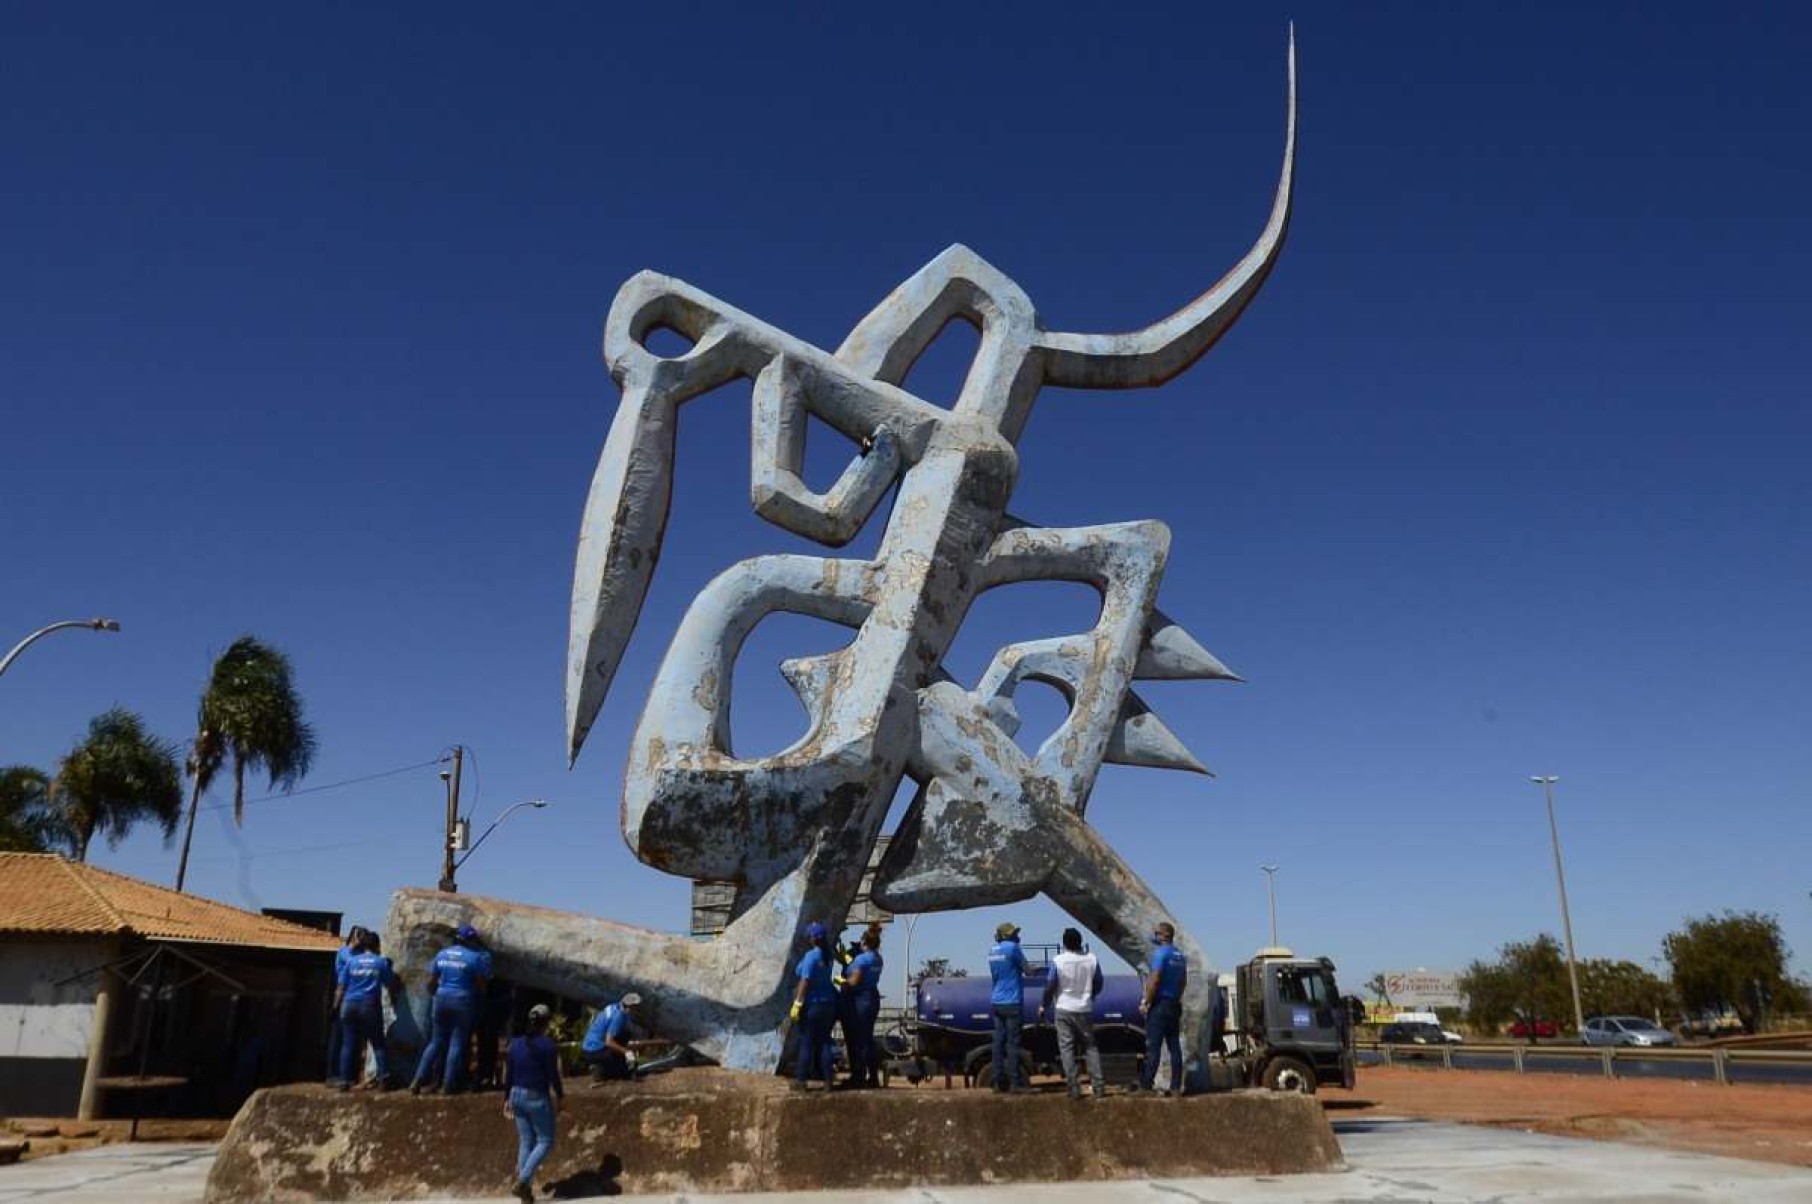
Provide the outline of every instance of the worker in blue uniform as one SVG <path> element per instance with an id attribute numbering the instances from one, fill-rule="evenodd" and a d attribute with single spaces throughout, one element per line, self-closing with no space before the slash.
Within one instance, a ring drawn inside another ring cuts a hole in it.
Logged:
<path id="1" fill-rule="evenodd" d="M 467 1045 L 475 1022 L 477 1006 L 491 972 L 490 955 L 480 948 L 478 933 L 472 926 L 463 924 L 456 930 L 454 943 L 441 950 L 431 964 L 428 987 L 431 997 L 431 1035 L 423 1050 L 410 1086 L 411 1094 L 435 1090 L 431 1077 L 435 1063 L 445 1058 L 441 1087 L 449 1094 L 456 1092 L 467 1060 Z"/>
<path id="2" fill-rule="evenodd" d="M 388 990 L 395 1005 L 402 985 L 389 959 L 381 955 L 377 934 L 365 931 L 360 934 L 359 951 L 349 956 L 338 974 L 332 1010 L 339 1016 L 342 1030 L 339 1073 L 335 1086 L 342 1091 L 348 1090 L 358 1079 L 367 1042 L 372 1046 L 376 1067 L 376 1086 L 388 1086 L 389 1076 L 382 1006 L 382 992 Z"/>
<path id="3" fill-rule="evenodd" d="M 344 1039 L 344 1026 L 340 1018 L 340 1008 L 336 1005 L 330 1009 L 328 1049 L 326 1059 L 326 1079 L 329 1086 L 337 1086 L 339 1082 L 341 1055 Z M 334 970 L 334 983 L 337 990 L 341 982 L 341 976 L 352 957 L 362 951 L 362 938 L 366 930 L 361 925 L 354 925 L 348 930 L 342 945 L 335 953 Z"/>
<path id="4" fill-rule="evenodd" d="M 995 941 L 987 957 L 992 980 L 991 1001 L 993 1017 L 992 1052 L 992 1087 L 995 1092 L 1029 1090 L 1020 1060 L 1023 1020 L 1023 977 L 1028 966 L 1019 944 L 1019 928 L 1011 923 L 1002 923 L 996 928 Z"/>
<path id="5" fill-rule="evenodd" d="M 796 990 L 789 1017 L 801 1030 L 796 1057 L 795 1080 L 790 1089 L 804 1091 L 815 1067 L 828 1091 L 834 1083 L 834 1059 L 831 1036 L 838 1012 L 838 995 L 832 979 L 834 957 L 824 924 L 813 921 L 806 929 L 807 951 L 796 966 Z"/>
<path id="6" fill-rule="evenodd" d="M 881 1086 L 879 1075 L 880 1057 L 873 1037 L 880 1006 L 880 986 L 883 963 L 879 950 L 881 937 L 878 925 L 873 925 L 862 936 L 859 951 L 850 962 L 845 972 L 844 1005 L 844 1027 L 849 1069 L 848 1086 L 855 1088 L 877 1088 Z"/>
<path id="7" fill-rule="evenodd" d="M 581 1045 L 582 1056 L 589 1066 L 594 1084 L 609 1080 L 632 1079 L 636 1066 L 637 1056 L 628 1044 L 632 1024 L 642 1003 L 642 997 L 636 992 L 630 992 L 599 1011 L 585 1033 Z"/>
<path id="8" fill-rule="evenodd" d="M 1181 999 L 1187 983 L 1187 957 L 1174 945 L 1175 929 L 1169 922 L 1159 922 L 1151 934 L 1154 946 L 1139 1009 L 1145 1020 L 1146 1053 L 1138 1091 L 1153 1090 L 1161 1048 L 1168 1050 L 1171 1066 L 1170 1095 L 1181 1096 L 1184 1092 L 1184 1073 L 1180 1040 Z"/>

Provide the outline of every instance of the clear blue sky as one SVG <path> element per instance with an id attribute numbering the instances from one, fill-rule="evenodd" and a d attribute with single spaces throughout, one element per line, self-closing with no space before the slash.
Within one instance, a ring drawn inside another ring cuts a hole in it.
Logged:
<path id="1" fill-rule="evenodd" d="M 0 15 L 0 519 L 5 537 L 0 644 L 56 617 L 114 614 L 125 632 L 53 636 L 0 679 L 0 761 L 52 765 L 97 711 L 119 702 L 183 739 L 211 657 L 248 630 L 291 652 L 321 738 L 316 786 L 428 760 L 456 741 L 478 750 L 476 820 L 536 794 L 558 807 L 513 818 L 463 871 L 466 889 L 679 930 L 687 887 L 632 860 L 616 827 L 622 755 L 653 668 L 687 599 L 737 557 L 806 546 L 749 513 L 746 389 L 687 407 L 668 548 L 629 658 L 576 772 L 562 760 L 562 673 L 572 552 L 583 498 L 617 397 L 597 354 L 603 314 L 622 279 L 652 266 L 825 346 L 939 249 L 962 240 L 1020 281 L 1055 328 L 1126 329 L 1164 313 L 1220 276 L 1261 228 L 1281 154 L 1286 20 L 1299 31 L 1302 113 L 1297 215 L 1280 268 L 1240 326 L 1184 379 L 1152 393 L 1046 392 L 1025 436 L 1015 511 L 1051 524 L 1162 517 L 1175 533 L 1161 604 L 1249 680 L 1246 685 L 1154 684 L 1141 692 L 1220 777 L 1109 769 L 1090 816 L 1225 966 L 1265 941 L 1264 862 L 1277 863 L 1282 938 L 1336 959 L 1353 986 L 1377 969 L 1453 967 L 1559 923 L 1537 773 L 1555 773 L 1580 954 L 1650 960 L 1683 917 L 1734 907 L 1779 914 L 1803 972 L 1812 962 L 1812 667 L 1807 388 L 1812 20 L 1801 7 L 1296 5 L 1110 12 L 1097 6 L 808 7 L 789 17 L 729 5 L 329 8 L 8 5 Z M 193 885 L 234 903 L 334 908 L 373 922 L 396 886 L 434 882 L 442 796 L 429 769 L 253 807 L 237 836 L 217 809 L 199 827 Z M 828 642 L 803 620 L 762 628 L 738 678 L 738 749 L 784 745 L 804 723 L 769 665 Z M 985 598 L 952 659 L 970 677 L 1001 641 L 1074 631 L 1092 612 L 1079 590 L 1050 585 Z M 1060 915 L 1045 903 L 922 923 L 913 951 L 975 963 L 1002 913 L 1048 940 Z M 148 836 L 96 855 L 99 864 L 169 882 L 176 857 Z M 938 349 L 914 384 L 938 396 L 967 351 Z"/>

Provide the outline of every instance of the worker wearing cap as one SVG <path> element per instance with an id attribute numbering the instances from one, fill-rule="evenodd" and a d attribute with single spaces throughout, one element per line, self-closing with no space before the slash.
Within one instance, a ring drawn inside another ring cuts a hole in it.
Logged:
<path id="1" fill-rule="evenodd" d="M 556 1043 L 546 1034 L 552 1012 L 546 1004 L 535 1004 L 528 1012 L 528 1032 L 512 1041 L 506 1055 L 504 1087 L 507 1095 L 503 1114 L 514 1121 L 519 1139 L 514 1195 L 525 1204 L 534 1204 L 533 1175 L 553 1147 L 563 1086 Z"/>
<path id="2" fill-rule="evenodd" d="M 444 1057 L 444 1069 L 441 1087 L 449 1094 L 457 1091 L 467 1058 L 467 1045 L 474 1026 L 477 1005 L 491 971 L 490 956 L 478 947 L 479 937 L 475 928 L 462 923 L 456 931 L 454 943 L 441 950 L 431 964 L 428 987 L 432 1002 L 430 1037 L 422 1052 L 410 1088 L 412 1094 L 435 1089 L 431 1079 L 435 1063 Z"/>
<path id="3" fill-rule="evenodd" d="M 1153 1088 L 1161 1047 L 1167 1050 L 1171 1065 L 1170 1095 L 1183 1095 L 1183 1066 L 1180 1039 L 1181 999 L 1188 980 L 1186 956 L 1174 946 L 1175 928 L 1170 922 L 1159 922 L 1150 935 L 1154 945 L 1140 1007 L 1145 1020 L 1146 1054 L 1138 1090 L 1147 1092 Z"/>
<path id="4" fill-rule="evenodd" d="M 631 1022 L 642 1003 L 639 993 L 629 992 L 616 1002 L 608 1005 L 599 1011 L 585 1033 L 581 1045 L 582 1056 L 591 1069 L 593 1083 L 633 1078 L 638 1057 L 628 1044 Z"/>
<path id="5" fill-rule="evenodd" d="M 844 1009 L 843 1021 L 849 1068 L 848 1086 L 859 1088 L 876 1088 L 880 1087 L 878 1050 L 873 1038 L 880 1005 L 880 985 L 883 963 L 879 950 L 881 938 L 879 925 L 871 925 L 861 938 L 859 951 L 851 960 L 845 972 Z"/>
<path id="6" fill-rule="evenodd" d="M 377 934 L 361 930 L 357 952 L 351 955 L 338 973 L 332 1011 L 339 1016 L 342 1030 L 339 1073 L 335 1086 L 343 1092 L 358 1080 L 366 1043 L 372 1046 L 377 1077 L 374 1085 L 387 1086 L 389 1079 L 381 994 L 388 989 L 394 1004 L 402 986 L 389 959 L 381 955 Z"/>
<path id="7" fill-rule="evenodd" d="M 815 1066 L 828 1091 L 834 1084 L 834 1059 L 831 1036 L 838 1010 L 838 996 L 832 980 L 833 955 L 823 923 L 813 922 L 807 926 L 805 935 L 809 948 L 797 965 L 795 995 L 789 1016 L 801 1030 L 796 1056 L 794 1091 L 804 1091 Z"/>
<path id="8" fill-rule="evenodd" d="M 1019 945 L 1019 928 L 1011 923 L 1002 923 L 996 928 L 995 943 L 987 956 L 992 980 L 991 1002 L 993 1017 L 992 1054 L 992 1084 L 994 1092 L 1028 1089 L 1020 1062 L 1020 1054 L 1023 1019 L 1023 978 L 1028 964 Z"/>

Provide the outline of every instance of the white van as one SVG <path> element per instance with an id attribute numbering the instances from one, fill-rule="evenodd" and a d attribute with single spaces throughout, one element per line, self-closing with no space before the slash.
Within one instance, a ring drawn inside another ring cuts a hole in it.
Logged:
<path id="1" fill-rule="evenodd" d="M 1464 1038 L 1459 1034 L 1443 1027 L 1437 1014 L 1431 1011 L 1422 1012 L 1399 1012 L 1392 1019 L 1391 1023 L 1422 1023 L 1432 1025 L 1441 1029 L 1443 1039 L 1447 1042 L 1455 1044 L 1462 1043 Z"/>

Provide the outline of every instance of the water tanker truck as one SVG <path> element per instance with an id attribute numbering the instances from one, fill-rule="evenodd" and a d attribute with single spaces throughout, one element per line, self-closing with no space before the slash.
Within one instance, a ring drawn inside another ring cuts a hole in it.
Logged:
<path id="1" fill-rule="evenodd" d="M 1212 1088 L 1257 1087 L 1312 1093 L 1321 1085 L 1352 1087 L 1355 1067 L 1351 1023 L 1336 984 L 1333 964 L 1326 959 L 1298 959 L 1287 949 L 1270 947 L 1220 980 L 1214 1030 L 1217 1039 L 1206 1071 Z M 988 977 L 924 977 L 918 981 L 912 1018 L 887 1038 L 890 1071 L 915 1081 L 938 1074 L 983 1087 L 992 1082 L 992 1010 Z M 1107 1081 L 1118 1086 L 1136 1081 L 1145 1049 L 1144 1023 L 1139 1007 L 1143 983 L 1136 975 L 1107 975 L 1091 1012 Z M 1022 1067 L 1027 1075 L 1060 1073 L 1054 1027 L 1040 1021 L 1049 965 L 1035 963 L 1022 980 L 1027 1017 L 1022 1039 Z"/>

